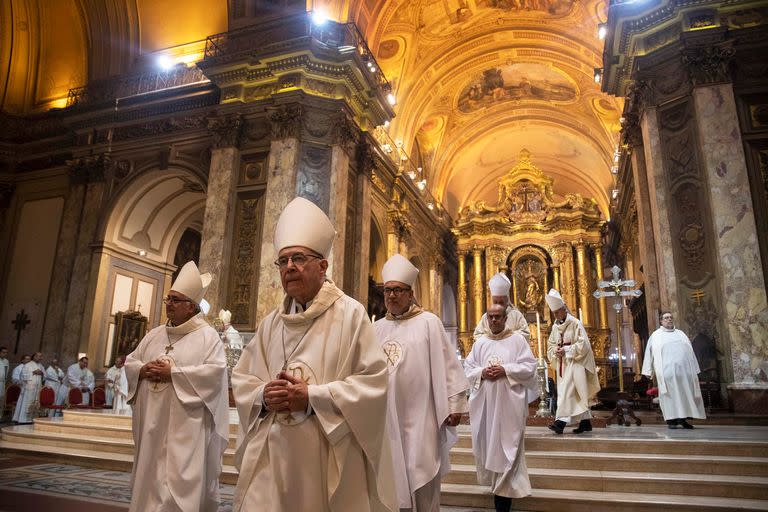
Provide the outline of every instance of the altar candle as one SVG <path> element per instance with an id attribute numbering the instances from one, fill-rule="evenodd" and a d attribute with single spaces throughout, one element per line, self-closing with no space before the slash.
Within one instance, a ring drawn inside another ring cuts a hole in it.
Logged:
<path id="1" fill-rule="evenodd" d="M 580 308 L 579 306 L 579 320 L 582 321 L 583 321 L 582 310 L 581 306 Z"/>
<path id="2" fill-rule="evenodd" d="M 540 313 L 536 312 L 537 334 L 539 357 L 539 358 L 543 358 L 542 342 L 540 324 L 540 319 L 539 314 Z"/>

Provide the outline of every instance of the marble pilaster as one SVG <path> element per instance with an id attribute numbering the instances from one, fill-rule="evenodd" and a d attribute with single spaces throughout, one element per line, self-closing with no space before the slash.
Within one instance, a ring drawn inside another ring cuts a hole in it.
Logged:
<path id="1" fill-rule="evenodd" d="M 656 108 L 647 108 L 642 116 L 641 123 L 644 144 L 643 148 L 647 173 L 651 222 L 653 227 L 653 239 L 656 249 L 656 266 L 658 270 L 659 308 L 672 310 L 674 312 L 680 311 L 679 307 L 676 271 L 673 250 L 674 238 L 670 227 L 669 216 L 671 209 L 668 187 L 666 182 L 658 120 L 658 113 Z M 638 208 L 643 201 L 638 199 Z M 654 288 L 650 284 L 645 288 Z M 651 312 L 651 303 L 647 310 Z"/>
<path id="2" fill-rule="evenodd" d="M 265 203 L 259 274 L 259 282 L 256 320 L 260 321 L 273 309 L 278 306 L 284 294 L 278 269 L 273 265 L 278 255 L 274 249 L 274 228 L 282 210 L 295 196 L 295 190 L 298 148 L 299 142 L 295 137 L 271 141 L 267 167 L 269 174 L 265 196 Z"/>
<path id="3" fill-rule="evenodd" d="M 62 333 L 64 326 L 70 285 L 73 280 L 73 268 L 77 246 L 77 236 L 81 219 L 83 203 L 86 189 L 86 184 L 72 184 L 65 201 L 60 230 L 56 248 L 56 270 L 52 275 L 51 283 L 41 344 L 41 351 L 46 355 L 61 354 Z"/>
<path id="4" fill-rule="evenodd" d="M 203 229 L 201 238 L 200 257 L 200 272 L 209 272 L 214 276 L 206 295 L 206 299 L 211 305 L 211 311 L 216 312 L 226 305 L 226 271 L 230 258 L 234 225 L 234 213 L 236 201 L 236 188 L 239 173 L 240 153 L 236 147 L 221 147 L 212 150 L 207 189 Z"/>
<path id="5" fill-rule="evenodd" d="M 359 234 L 355 243 L 355 254 L 359 255 L 355 262 L 355 273 L 357 280 L 354 296 L 354 298 L 367 306 L 369 279 L 368 281 L 371 243 L 372 199 L 371 182 L 368 176 L 364 175 L 358 175 L 358 182 L 359 186 L 358 197 L 358 214 L 355 220 L 357 223 L 356 232 Z"/>
<path id="6" fill-rule="evenodd" d="M 598 327 L 601 329 L 608 329 L 607 316 L 607 306 L 605 297 L 598 299 L 598 312 L 599 318 Z M 595 245 L 596 272 L 598 280 L 604 280 L 604 270 L 602 260 L 602 249 L 600 245 Z"/>
<path id="7" fill-rule="evenodd" d="M 473 250 L 473 274 L 474 278 L 473 287 L 473 315 L 471 328 L 473 329 L 479 322 L 484 311 L 484 293 L 482 265 L 482 249 L 477 248 Z"/>
<path id="8" fill-rule="evenodd" d="M 743 390 L 754 384 L 765 392 L 768 387 L 764 377 L 768 372 L 768 306 L 766 296 L 766 285 L 763 273 L 750 187 L 733 90 L 729 83 L 694 88 L 693 95 L 705 174 L 707 180 L 719 270 L 720 301 L 725 310 L 723 315 L 724 333 L 730 347 L 734 389 Z"/>
<path id="9" fill-rule="evenodd" d="M 107 185 L 101 180 L 96 180 L 88 183 L 83 197 L 82 210 L 75 243 L 75 254 L 66 302 L 66 311 L 61 339 L 60 357 L 65 360 L 74 361 L 79 351 L 86 351 L 88 344 L 87 337 L 83 335 L 90 319 L 85 318 L 85 313 L 91 274 L 94 264 L 98 270 L 98 261 L 93 261 L 91 245 L 94 241 L 101 215 L 102 205 Z M 101 300 L 94 296 L 92 300 Z"/>
<path id="10" fill-rule="evenodd" d="M 344 266 L 353 262 L 344 262 L 347 221 L 347 213 L 348 201 L 355 199 L 348 197 L 349 165 L 349 156 L 339 145 L 333 145 L 331 155 L 330 198 L 328 215 L 337 232 L 329 260 L 329 268 L 327 274 L 337 285 L 342 286 L 344 279 Z"/>
<path id="11" fill-rule="evenodd" d="M 656 247 L 654 237 L 654 226 L 651 210 L 650 193 L 647 170 L 645 162 L 645 155 L 643 146 L 634 146 L 631 155 L 631 160 L 635 193 L 637 197 L 636 201 L 638 224 L 638 242 L 643 271 L 643 281 L 645 285 L 645 298 L 648 315 L 648 332 L 653 332 L 657 327 L 657 319 L 655 318 L 661 309 L 659 293 L 659 281 L 657 265 Z"/>

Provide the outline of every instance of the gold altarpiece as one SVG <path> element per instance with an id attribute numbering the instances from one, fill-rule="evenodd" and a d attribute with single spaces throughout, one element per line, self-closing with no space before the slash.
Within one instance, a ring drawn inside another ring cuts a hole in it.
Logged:
<path id="1" fill-rule="evenodd" d="M 537 357 L 536 312 L 541 317 L 542 343 L 545 347 L 550 330 L 552 319 L 543 297 L 551 287 L 558 289 L 574 315 L 579 315 L 588 331 L 598 365 L 604 367 L 600 374 L 601 384 L 605 385 L 606 376 L 612 372 L 608 367 L 610 340 L 605 300 L 598 302 L 592 296 L 598 277 L 597 269 L 602 267 L 600 228 L 603 223 L 596 201 L 577 194 L 556 195 L 553 180 L 532 163 L 530 153 L 525 149 L 520 152 L 518 163 L 498 182 L 498 201 L 493 207 L 480 200 L 460 209 L 453 231 L 456 236 L 459 261 L 458 304 L 459 337 L 465 355 L 471 349 L 473 331 L 490 302 L 487 282 L 495 272 L 505 272 L 512 282 L 511 301 L 523 312 L 531 327 L 531 349 Z"/>

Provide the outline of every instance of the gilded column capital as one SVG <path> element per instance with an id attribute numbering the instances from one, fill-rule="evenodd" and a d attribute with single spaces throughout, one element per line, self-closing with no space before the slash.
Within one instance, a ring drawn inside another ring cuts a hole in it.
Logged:
<path id="1" fill-rule="evenodd" d="M 79 185 L 105 181 L 109 170 L 114 163 L 108 155 L 102 154 L 101 155 L 87 156 L 66 161 L 69 171 L 70 183 L 73 185 Z"/>

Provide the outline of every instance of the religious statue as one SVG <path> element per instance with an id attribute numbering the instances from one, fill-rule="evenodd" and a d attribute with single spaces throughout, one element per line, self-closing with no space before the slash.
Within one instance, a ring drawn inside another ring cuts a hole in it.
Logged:
<path id="1" fill-rule="evenodd" d="M 520 305 L 524 307 L 526 311 L 532 311 L 536 310 L 542 298 L 541 290 L 537 281 L 533 275 L 529 275 L 526 280 L 526 289 L 524 299 L 520 301 Z"/>

